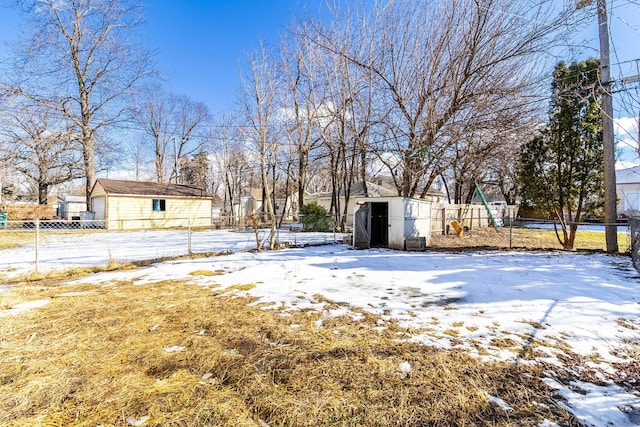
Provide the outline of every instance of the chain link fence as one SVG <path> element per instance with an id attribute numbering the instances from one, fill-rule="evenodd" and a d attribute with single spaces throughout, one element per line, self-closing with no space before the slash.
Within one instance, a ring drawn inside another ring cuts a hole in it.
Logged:
<path id="1" fill-rule="evenodd" d="M 259 223 L 255 228 L 248 225 L 227 227 L 223 229 L 215 226 L 191 226 L 202 222 L 192 218 L 183 218 L 182 225 L 169 228 L 160 228 L 151 220 L 134 220 L 139 224 L 146 225 L 135 229 L 119 229 L 113 230 L 102 220 L 76 220 L 72 221 L 50 220 L 16 221 L 0 219 L 0 276 L 49 270 L 105 265 L 115 262 L 137 262 L 203 254 L 227 253 L 254 250 L 258 247 L 268 247 L 271 230 L 264 227 L 265 223 Z M 295 223 L 288 223 L 275 231 L 276 246 L 281 247 L 294 247 L 342 242 L 343 235 L 335 232 L 302 232 L 302 227 Z"/>
<path id="2" fill-rule="evenodd" d="M 137 262 L 193 255 L 237 252 L 270 246 L 270 222 L 259 216 L 245 217 L 232 223 L 217 221 L 205 221 L 201 218 L 172 219 L 172 228 L 163 227 L 157 220 L 135 220 L 135 227 L 124 220 L 115 229 L 101 220 L 75 220 L 71 221 L 53 220 L 13 221 L 0 216 L 0 276 L 41 270 L 62 269 L 80 266 L 106 265 L 113 262 Z M 559 224 L 551 221 L 517 218 L 517 212 L 506 207 L 496 215 L 501 225 L 497 231 L 491 225 L 486 211 L 474 205 L 460 222 L 464 230 L 458 234 L 449 224 L 463 214 L 457 206 L 444 208 L 437 206 L 432 211 L 432 231 L 425 250 L 464 250 L 482 248 L 502 250 L 522 249 L 531 250 L 564 249 L 557 236 L 563 237 Z M 337 232 L 341 227 L 332 216 L 307 218 L 299 216 L 278 219 L 278 227 L 275 231 L 275 243 L 279 248 L 338 243 L 352 244 L 352 230 L 348 225 L 345 233 Z M 630 218 L 628 222 L 616 224 L 618 231 L 619 252 L 631 254 L 636 266 L 640 269 L 640 227 L 638 218 Z M 604 224 L 580 223 L 572 249 L 602 251 L 606 249 Z"/>
<path id="3" fill-rule="evenodd" d="M 633 217 L 629 219 L 630 235 L 630 248 L 631 254 L 635 268 L 640 271 L 640 217 Z"/>
<path id="4" fill-rule="evenodd" d="M 465 224 L 463 233 L 458 234 L 451 228 L 446 228 L 444 232 L 439 232 L 434 229 L 431 239 L 431 247 L 456 249 L 473 248 L 518 249 L 538 250 L 543 249 L 565 249 L 560 241 L 566 240 L 561 226 L 558 222 L 537 219 L 515 218 L 506 217 L 502 219 L 501 225 L 497 231 L 492 227 L 486 224 L 482 226 L 470 226 Z M 605 224 L 601 223 L 576 223 L 577 229 L 572 247 L 573 250 L 606 251 Z M 618 252 L 623 253 L 630 253 L 633 242 L 630 222 L 615 223 L 618 233 Z"/>

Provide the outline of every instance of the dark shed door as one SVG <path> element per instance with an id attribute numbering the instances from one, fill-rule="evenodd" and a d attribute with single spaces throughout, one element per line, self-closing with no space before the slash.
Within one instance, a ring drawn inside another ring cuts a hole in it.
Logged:
<path id="1" fill-rule="evenodd" d="M 376 202 L 371 204 L 371 228 L 370 247 L 388 247 L 389 222 L 388 209 L 388 202 Z"/>
<path id="2" fill-rule="evenodd" d="M 354 218 L 354 247 L 358 249 L 366 249 L 370 247 L 370 226 L 369 203 L 365 203 L 356 210 Z"/>

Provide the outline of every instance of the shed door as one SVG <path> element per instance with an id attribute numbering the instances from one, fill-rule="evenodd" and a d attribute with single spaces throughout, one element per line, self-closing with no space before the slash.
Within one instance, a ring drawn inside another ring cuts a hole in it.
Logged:
<path id="1" fill-rule="evenodd" d="M 370 226 L 369 203 L 365 203 L 356 210 L 354 217 L 354 247 L 358 249 L 366 249 L 370 247 Z"/>
<path id="2" fill-rule="evenodd" d="M 94 220 L 104 220 L 105 218 L 105 197 L 96 197 L 91 199 L 91 205 L 92 211 L 95 212 Z"/>
<path id="3" fill-rule="evenodd" d="M 378 202 L 374 203 L 371 203 L 371 216 L 370 239 L 370 245 L 373 247 L 388 247 L 389 239 L 389 204 L 386 202 Z"/>

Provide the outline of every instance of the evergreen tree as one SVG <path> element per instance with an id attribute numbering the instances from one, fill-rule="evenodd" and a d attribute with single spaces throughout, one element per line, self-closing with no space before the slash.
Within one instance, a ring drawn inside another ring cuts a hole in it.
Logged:
<path id="1" fill-rule="evenodd" d="M 568 66 L 563 62 L 558 63 L 553 73 L 552 96 L 548 122 L 538 135 L 525 145 L 520 157 L 520 180 L 523 203 L 532 207 L 558 222 L 560 226 L 555 228 L 558 241 L 567 249 L 573 249 L 578 224 L 585 216 L 596 214 L 603 204 L 603 150 L 602 141 L 599 60 L 591 58 L 585 61 L 574 63 Z"/>

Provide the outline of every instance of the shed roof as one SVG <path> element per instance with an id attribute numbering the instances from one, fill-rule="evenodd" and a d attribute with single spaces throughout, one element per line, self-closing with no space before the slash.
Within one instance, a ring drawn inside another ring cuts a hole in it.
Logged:
<path id="1" fill-rule="evenodd" d="M 124 180 L 98 179 L 94 187 L 99 184 L 108 195 L 152 196 L 176 197 L 187 198 L 213 198 L 205 191 L 196 187 L 187 185 L 149 182 L 144 182 Z"/>
<path id="2" fill-rule="evenodd" d="M 86 203 L 86 197 L 82 196 L 78 196 L 66 195 L 62 197 L 58 197 L 58 200 L 63 202 L 72 203 Z"/>

